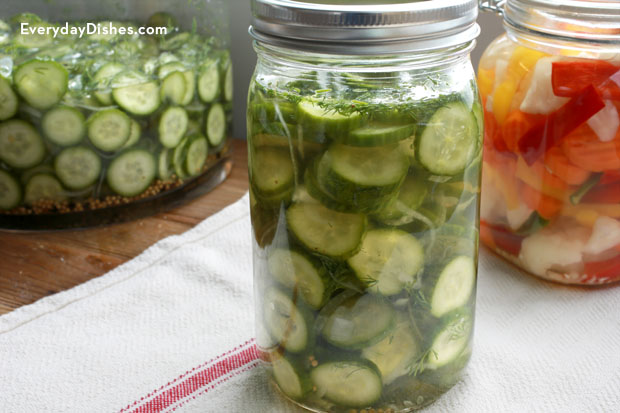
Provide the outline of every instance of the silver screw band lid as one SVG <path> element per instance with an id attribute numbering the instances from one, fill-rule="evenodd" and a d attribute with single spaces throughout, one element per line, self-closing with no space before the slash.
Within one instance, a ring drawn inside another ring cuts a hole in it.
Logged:
<path id="1" fill-rule="evenodd" d="M 353 54 L 384 54 L 421 51 L 455 46 L 473 41 L 479 34 L 480 30 L 476 22 L 478 11 L 478 0 L 432 0 L 414 1 L 392 0 L 355 0 L 346 2 L 342 0 L 307 0 L 303 1 L 285 0 L 252 0 L 252 10 L 253 18 L 250 33 L 255 39 L 268 44 L 315 52 Z"/>

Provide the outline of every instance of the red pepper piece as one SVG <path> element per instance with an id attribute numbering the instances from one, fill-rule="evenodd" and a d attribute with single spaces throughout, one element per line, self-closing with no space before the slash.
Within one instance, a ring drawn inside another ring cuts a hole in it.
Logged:
<path id="1" fill-rule="evenodd" d="M 531 165 L 544 154 L 547 150 L 561 142 L 564 137 L 576 129 L 605 107 L 605 104 L 594 87 L 591 85 L 582 90 L 579 95 L 574 97 L 568 102 L 557 110 L 548 115 L 546 120 L 533 127 L 519 140 L 518 145 L 519 150 L 526 162 Z"/>
<path id="2" fill-rule="evenodd" d="M 511 254 L 511 255 L 518 256 L 520 252 L 523 241 L 525 237 L 514 233 L 509 229 L 499 225 L 490 224 L 485 221 L 480 221 L 481 231 L 483 230 L 492 236 L 492 240 L 494 245 L 490 245 L 491 247 L 495 247 Z M 484 240 L 486 244 L 491 244 L 488 240 Z"/>
<path id="3" fill-rule="evenodd" d="M 599 184 L 604 185 L 612 184 L 613 183 L 620 182 L 620 170 L 609 170 L 604 172 L 599 182 Z"/>
<path id="4" fill-rule="evenodd" d="M 620 76 L 620 67 L 614 65 L 608 62 L 599 60 L 588 61 L 554 62 L 552 65 L 552 83 L 554 95 L 564 97 L 573 97 L 578 96 L 583 89 L 591 85 L 595 87 L 605 99 L 620 99 L 620 86 L 611 79 L 614 75 Z"/>
<path id="5" fill-rule="evenodd" d="M 599 185 L 591 189 L 581 200 L 586 203 L 609 204 L 620 204 L 620 181 L 615 183 L 606 185 Z"/>
<path id="6" fill-rule="evenodd" d="M 595 262 L 586 262 L 584 270 L 585 274 L 592 278 L 597 279 L 605 279 L 605 281 L 610 281 L 620 279 L 620 255 L 619 255 L 611 259 L 605 261 Z"/>

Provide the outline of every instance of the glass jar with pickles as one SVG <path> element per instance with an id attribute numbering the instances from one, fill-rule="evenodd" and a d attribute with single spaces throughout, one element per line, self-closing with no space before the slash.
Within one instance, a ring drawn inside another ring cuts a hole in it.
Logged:
<path id="1" fill-rule="evenodd" d="M 248 121 L 249 168 L 254 249 L 257 342 L 270 376 L 282 394 L 305 408 L 319 412 L 381 411 L 395 413 L 416 410 L 436 400 L 458 380 L 471 354 L 477 269 L 479 185 L 482 156 L 482 112 L 469 55 L 477 35 L 477 2 L 393 2 L 385 13 L 386 5 L 337 3 L 255 0 L 252 29 L 259 61 L 249 92 Z M 444 21 L 432 25 L 438 15 Z"/>
<path id="2" fill-rule="evenodd" d="M 71 0 L 59 4 L 42 0 L 24 0 L 3 5 L 0 15 L 0 229 L 62 229 L 106 224 L 148 215 L 204 193 L 222 181 L 230 170 L 229 143 L 232 91 L 232 68 L 228 48 L 227 4 L 220 0 L 205 2 L 131 0 L 122 2 L 104 0 L 96 3 Z"/>
<path id="3" fill-rule="evenodd" d="M 532 274 L 545 279 L 568 284 L 598 285 L 620 281 L 620 9 L 615 1 L 572 1 L 565 4 L 546 0 L 508 0 L 503 10 L 506 32 L 492 43 L 481 58 L 478 78 L 485 114 L 486 127 L 481 218 L 481 237 L 486 245 Z"/>

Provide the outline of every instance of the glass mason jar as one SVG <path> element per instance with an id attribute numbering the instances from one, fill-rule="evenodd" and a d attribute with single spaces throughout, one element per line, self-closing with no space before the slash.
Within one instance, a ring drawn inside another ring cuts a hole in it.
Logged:
<path id="1" fill-rule="evenodd" d="M 68 0 L 59 4 L 44 0 L 3 1 L 0 17 L 0 229 L 61 229 L 99 225 L 145 216 L 205 193 L 226 178 L 231 166 L 228 138 L 231 122 L 232 70 L 228 48 L 228 3 L 222 0 L 200 1 L 133 0 L 122 2 L 107 0 L 95 2 Z"/>
<path id="2" fill-rule="evenodd" d="M 249 168 L 254 249 L 257 342 L 267 369 L 282 394 L 304 407 L 317 412 L 411 411 L 431 403 L 457 381 L 470 356 L 473 331 L 478 242 L 479 185 L 482 144 L 482 112 L 469 55 L 478 34 L 477 3 L 469 0 L 421 2 L 391 5 L 324 5 L 282 0 L 254 0 L 252 32 L 259 61 L 249 91 L 248 122 Z"/>
<path id="3" fill-rule="evenodd" d="M 480 63 L 478 80 L 485 111 L 486 128 L 481 218 L 481 237 L 486 245 L 530 273 L 545 279 L 563 283 L 591 285 L 620 281 L 620 9 L 615 1 L 574 1 L 559 3 L 548 0 L 509 0 L 504 7 L 505 34 L 496 39 L 485 52 Z"/>

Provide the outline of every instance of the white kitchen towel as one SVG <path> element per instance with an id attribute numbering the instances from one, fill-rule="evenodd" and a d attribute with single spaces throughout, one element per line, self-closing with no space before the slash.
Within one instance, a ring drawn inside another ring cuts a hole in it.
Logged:
<path id="1" fill-rule="evenodd" d="M 0 413 L 61 412 L 215 412 L 290 413 L 301 411 L 276 395 L 260 371 L 253 339 L 254 321 L 252 300 L 251 241 L 247 196 L 184 234 L 162 240 L 132 261 L 99 278 L 0 317 Z M 474 355 L 462 381 L 431 407 L 426 412 L 620 412 L 620 288 L 579 289 L 556 286 L 532 279 L 484 250 L 481 254 Z"/>

